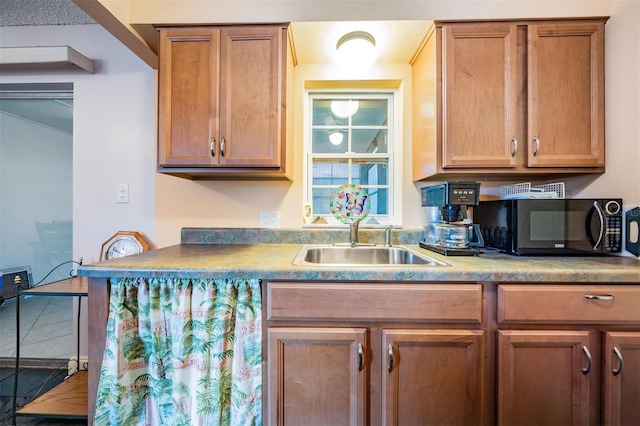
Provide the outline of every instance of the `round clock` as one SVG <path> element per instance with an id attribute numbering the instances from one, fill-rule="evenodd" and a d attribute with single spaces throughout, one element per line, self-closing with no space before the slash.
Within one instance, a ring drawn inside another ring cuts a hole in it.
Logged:
<path id="1" fill-rule="evenodd" d="M 100 259 L 103 260 L 108 260 L 135 254 L 141 253 L 149 249 L 149 244 L 140 233 L 131 231 L 119 231 L 102 244 Z"/>

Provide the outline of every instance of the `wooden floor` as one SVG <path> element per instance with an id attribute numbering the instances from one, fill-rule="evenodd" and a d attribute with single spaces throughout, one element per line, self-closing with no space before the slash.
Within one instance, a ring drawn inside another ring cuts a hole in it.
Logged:
<path id="1" fill-rule="evenodd" d="M 17 411 L 15 416 L 34 416 L 34 415 L 46 417 L 87 418 L 87 383 L 88 375 L 86 371 L 80 371 L 67 379 L 57 386 Z"/>

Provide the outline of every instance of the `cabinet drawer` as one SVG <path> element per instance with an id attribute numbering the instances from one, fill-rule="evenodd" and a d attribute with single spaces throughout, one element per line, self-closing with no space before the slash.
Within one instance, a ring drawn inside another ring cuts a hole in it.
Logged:
<path id="1" fill-rule="evenodd" d="M 498 285 L 498 323 L 505 323 L 511 322 L 518 323 L 528 322 L 535 323 L 570 323 L 599 324 L 640 324 L 640 286 L 636 285 Z"/>
<path id="2" fill-rule="evenodd" d="M 316 320 L 331 321 L 342 320 L 375 321 L 380 320 L 434 322 L 482 323 L 482 286 L 478 284 L 444 284 L 362 283 L 316 282 L 312 283 L 282 282 L 271 282 L 267 284 L 266 308 L 268 320 Z"/>

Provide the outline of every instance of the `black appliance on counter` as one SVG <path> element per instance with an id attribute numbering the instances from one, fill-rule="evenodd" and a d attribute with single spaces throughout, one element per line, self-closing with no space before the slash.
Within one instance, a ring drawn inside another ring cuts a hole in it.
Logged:
<path id="1" fill-rule="evenodd" d="M 622 240 L 622 199 L 513 199 L 511 200 L 500 200 L 482 201 L 474 208 L 473 215 L 474 222 L 478 224 L 486 246 L 496 248 L 510 254 L 521 255 L 600 255 L 621 252 Z"/>

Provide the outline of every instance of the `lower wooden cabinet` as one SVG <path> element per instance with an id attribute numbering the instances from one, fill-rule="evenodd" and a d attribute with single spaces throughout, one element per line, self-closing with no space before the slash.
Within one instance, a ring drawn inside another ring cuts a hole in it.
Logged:
<path id="1" fill-rule="evenodd" d="M 262 292 L 266 305 L 266 352 L 265 425 L 536 425 L 640 425 L 640 285 L 562 284 L 533 284 L 390 282 L 371 283 L 349 282 L 266 282 Z"/>
<path id="2" fill-rule="evenodd" d="M 640 425 L 640 308 L 640 285 L 511 285 L 498 285 L 497 298 L 498 313 L 497 388 L 497 417 L 499 425 Z"/>
<path id="3" fill-rule="evenodd" d="M 333 283 L 271 282 L 266 284 L 267 316 L 267 354 L 266 425 L 413 425 L 436 424 L 474 425 L 486 424 L 486 331 L 482 329 L 482 288 L 479 284 L 403 283 Z"/>
<path id="4" fill-rule="evenodd" d="M 268 425 L 366 425 L 370 424 L 397 425 L 447 424 L 466 425 L 480 424 L 483 414 L 484 341 L 485 333 L 479 330 L 376 329 L 338 327 L 273 327 L 268 330 Z M 382 346 L 370 347 L 370 334 L 376 334 L 376 341 L 381 336 Z"/>

